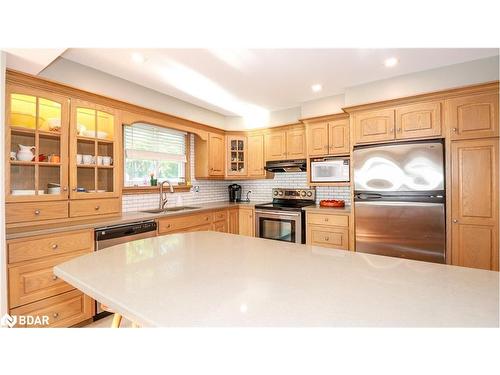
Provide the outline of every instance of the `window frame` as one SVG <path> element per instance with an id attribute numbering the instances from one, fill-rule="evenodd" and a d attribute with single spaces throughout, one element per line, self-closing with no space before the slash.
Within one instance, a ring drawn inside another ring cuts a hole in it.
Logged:
<path id="1" fill-rule="evenodd" d="M 159 186 L 125 186 L 125 173 L 126 163 L 125 134 L 124 127 L 133 125 L 122 124 L 122 150 L 123 164 L 122 193 L 123 195 L 140 194 L 149 194 L 158 193 L 159 189 Z M 174 192 L 186 192 L 190 190 L 192 186 L 191 181 L 191 133 L 187 132 L 185 136 L 186 146 L 185 184 L 179 184 L 173 185 Z M 141 122 L 141 123 L 173 130 L 179 130 L 177 129 L 147 122 Z"/>

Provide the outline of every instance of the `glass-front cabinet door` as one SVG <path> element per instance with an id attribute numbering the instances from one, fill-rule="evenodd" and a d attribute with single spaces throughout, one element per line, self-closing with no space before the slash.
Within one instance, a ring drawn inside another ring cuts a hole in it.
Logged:
<path id="1" fill-rule="evenodd" d="M 76 199 L 115 197 L 119 196 L 121 183 L 119 179 L 121 174 L 119 167 L 120 156 L 118 151 L 120 136 L 119 122 L 116 110 L 80 100 L 72 100 L 70 128 L 70 184 L 71 188 L 70 197 Z"/>
<path id="2" fill-rule="evenodd" d="M 227 175 L 236 176 L 246 176 L 248 172 L 247 171 L 247 138 L 240 136 L 227 136 Z"/>
<path id="3" fill-rule="evenodd" d="M 6 95 L 6 159 L 7 163 L 6 184 L 6 202 L 63 200 L 68 198 L 68 146 L 69 98 L 40 90 L 14 85 L 8 85 Z"/>

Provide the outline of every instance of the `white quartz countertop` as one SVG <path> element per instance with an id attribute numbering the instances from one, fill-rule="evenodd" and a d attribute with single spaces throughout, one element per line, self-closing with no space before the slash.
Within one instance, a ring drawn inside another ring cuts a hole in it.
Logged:
<path id="1" fill-rule="evenodd" d="M 54 267 L 55 274 L 90 296 L 143 326 L 413 326 L 450 326 L 499 327 L 499 272 L 487 271 L 309 246 L 215 232 L 194 232 L 163 236 L 130 242 L 76 258 Z"/>

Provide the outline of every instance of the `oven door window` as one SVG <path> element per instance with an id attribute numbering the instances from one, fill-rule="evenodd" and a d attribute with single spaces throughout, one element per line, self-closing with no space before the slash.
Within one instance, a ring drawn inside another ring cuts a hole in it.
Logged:
<path id="1" fill-rule="evenodd" d="M 259 218 L 259 229 L 260 237 L 262 238 L 278 240 L 288 242 L 296 242 L 296 220 L 291 220 L 275 218 Z"/>

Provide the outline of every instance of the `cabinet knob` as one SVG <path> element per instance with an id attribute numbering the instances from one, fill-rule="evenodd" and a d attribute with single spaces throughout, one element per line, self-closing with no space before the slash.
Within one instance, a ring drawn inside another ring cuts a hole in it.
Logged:
<path id="1" fill-rule="evenodd" d="M 63 187 L 63 191 L 67 191 L 69 189 L 67 187 Z"/>
<path id="2" fill-rule="evenodd" d="M 454 222 L 452 223 L 458 223 L 458 220 L 456 219 L 451 220 Z"/>
<path id="3" fill-rule="evenodd" d="M 393 133 L 394 131 L 393 127 L 392 129 L 391 127 L 389 130 L 389 133 Z"/>
<path id="4" fill-rule="evenodd" d="M 95 208 L 96 211 L 100 209 L 100 206 L 98 205 L 96 205 Z"/>
<path id="5" fill-rule="evenodd" d="M 53 244 L 52 247 L 53 250 L 56 250 L 58 248 L 58 244 Z"/>
<path id="6" fill-rule="evenodd" d="M 452 128 L 452 131 L 456 133 L 457 132 L 457 128 Z"/>
<path id="7" fill-rule="evenodd" d="M 54 275 L 52 276 L 52 280 L 54 280 L 54 281 L 58 279 L 58 276 Z"/>
<path id="8" fill-rule="evenodd" d="M 53 315 L 54 318 L 58 318 L 59 317 L 59 313 L 55 312 Z"/>
<path id="9" fill-rule="evenodd" d="M 40 210 L 38 209 L 37 208 L 34 212 L 35 215 L 39 215 L 40 214 Z"/>
<path id="10" fill-rule="evenodd" d="M 330 220 L 327 218 L 325 218 L 324 221 L 327 222 Z"/>
<path id="11" fill-rule="evenodd" d="M 165 227 L 170 228 L 171 226 L 171 224 L 167 224 L 167 226 Z"/>
<path id="12" fill-rule="evenodd" d="M 329 237 L 325 237 L 325 241 L 329 241 Z"/>

